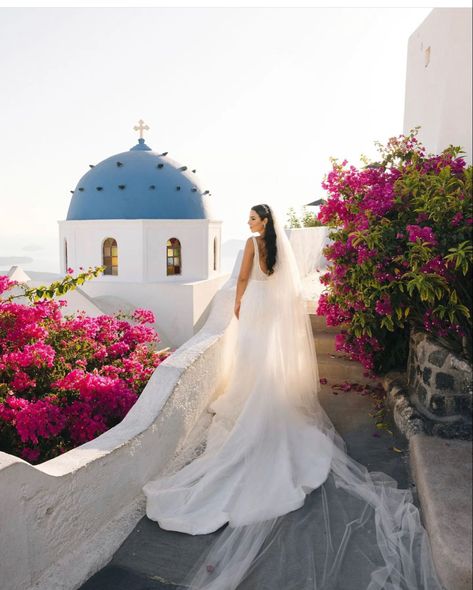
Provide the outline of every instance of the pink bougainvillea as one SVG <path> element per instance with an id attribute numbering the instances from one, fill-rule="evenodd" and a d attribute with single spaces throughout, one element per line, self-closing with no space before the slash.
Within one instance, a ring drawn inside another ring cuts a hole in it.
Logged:
<path id="1" fill-rule="evenodd" d="M 61 309 L 67 304 L 65 300 L 41 299 L 28 304 L 16 303 L 13 297 L 5 298 L 6 294 L 16 283 L 0 275 L 0 292 L 5 297 L 0 299 L 0 450 L 16 454 L 33 463 L 46 460 L 92 439 L 121 421 L 136 401 L 156 367 L 170 354 L 168 350 L 158 351 L 159 335 L 151 325 L 156 321 L 153 312 L 138 308 L 130 315 L 88 317 L 83 311 L 75 316 L 61 314 Z M 72 269 L 68 269 L 67 284 L 73 284 Z"/>
<path id="2" fill-rule="evenodd" d="M 461 149 L 451 146 L 439 155 L 426 155 L 425 149 L 416 138 L 417 129 L 408 134 L 390 139 L 385 146 L 378 144 L 381 160 L 360 168 L 333 160 L 333 166 L 321 184 L 328 194 L 317 218 L 331 228 L 331 242 L 323 251 L 329 263 L 328 271 L 320 276 L 320 281 L 326 288 L 319 300 L 317 313 L 325 316 L 328 325 L 341 325 L 346 329 L 337 337 L 336 347 L 362 363 L 372 377 L 395 367 L 403 368 L 406 362 L 410 328 L 415 326 L 426 331 L 457 352 L 466 355 L 471 351 L 471 317 L 473 313 L 471 291 L 465 287 L 472 282 L 471 220 L 472 216 L 472 169 L 459 154 Z"/>

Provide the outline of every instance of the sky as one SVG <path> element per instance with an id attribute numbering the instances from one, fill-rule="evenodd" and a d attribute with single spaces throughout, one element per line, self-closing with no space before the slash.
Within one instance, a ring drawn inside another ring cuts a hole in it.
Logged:
<path id="1" fill-rule="evenodd" d="M 0 269 L 9 269 L 11 264 L 21 264 L 24 269 L 59 272 L 58 221 L 66 218 L 71 193 L 81 176 L 101 160 L 135 146 L 138 135 L 133 128 L 141 118 L 151 127 L 145 134 L 146 143 L 157 152 L 167 151 L 172 159 L 196 169 L 204 189 L 212 191 L 214 217 L 223 220 L 223 241 L 248 237 L 247 216 L 252 204 L 264 202 L 286 211 L 325 196 L 321 184 L 332 157 L 358 164 L 360 155 L 377 156 L 374 143 L 402 133 L 408 38 L 429 14 L 432 8 L 226 8 L 62 8 L 0 8 Z"/>

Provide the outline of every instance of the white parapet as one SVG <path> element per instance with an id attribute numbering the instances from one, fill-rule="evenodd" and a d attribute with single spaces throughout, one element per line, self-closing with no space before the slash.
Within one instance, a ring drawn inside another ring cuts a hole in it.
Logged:
<path id="1" fill-rule="evenodd" d="M 0 590 L 76 590 L 91 576 L 109 562 L 115 552 L 145 513 L 145 498 L 141 488 L 145 483 L 155 478 L 166 465 L 208 404 L 223 391 L 229 373 L 237 332 L 237 322 L 233 314 L 236 280 L 243 255 L 240 250 L 231 276 L 213 298 L 209 315 L 199 332 L 181 346 L 156 369 L 137 401 L 121 423 L 95 439 L 60 456 L 36 466 L 11 455 L 0 452 Z M 296 230 L 291 240 L 297 259 L 303 260 L 301 270 L 307 272 L 316 264 L 326 237 L 324 228 Z"/>
<path id="2" fill-rule="evenodd" d="M 236 321 L 233 315 L 235 279 L 234 274 L 214 297 L 209 317 L 202 329 L 157 368 L 136 403 L 121 423 L 97 438 L 58 457 L 36 466 L 0 451 L 0 486 L 2 498 L 0 504 L 0 590 L 74 590 L 107 563 L 144 513 L 145 503 L 142 486 L 157 475 L 172 456 L 208 403 L 222 391 L 230 365 L 230 353 L 236 337 Z"/>

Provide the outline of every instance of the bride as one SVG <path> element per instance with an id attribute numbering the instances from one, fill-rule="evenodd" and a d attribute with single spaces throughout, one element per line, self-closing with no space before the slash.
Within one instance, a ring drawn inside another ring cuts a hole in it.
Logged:
<path id="1" fill-rule="evenodd" d="M 283 228 L 269 206 L 262 203 L 251 208 L 248 224 L 253 235 L 246 242 L 237 283 L 234 313 L 238 320 L 238 336 L 231 373 L 223 394 L 211 403 L 163 474 L 143 487 L 147 500 L 147 515 L 164 529 L 202 536 L 217 531 L 216 538 L 201 553 L 180 583 L 186 588 L 212 590 L 442 590 L 431 557 L 429 540 L 409 490 L 397 489 L 397 482 L 383 472 L 371 472 L 346 454 L 346 446 L 318 401 L 319 379 L 312 332 L 303 297 L 296 261 Z"/>

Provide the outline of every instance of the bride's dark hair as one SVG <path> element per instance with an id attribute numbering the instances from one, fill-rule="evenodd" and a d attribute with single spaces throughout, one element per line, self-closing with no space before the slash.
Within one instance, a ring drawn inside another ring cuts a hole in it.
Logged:
<path id="1" fill-rule="evenodd" d="M 263 221 L 266 217 L 267 221 L 263 237 L 265 245 L 266 257 L 266 265 L 268 270 L 268 274 L 272 274 L 274 271 L 274 266 L 276 262 L 277 252 L 276 236 L 272 212 L 269 206 L 265 204 L 261 204 L 250 207 L 254 210 Z"/>

